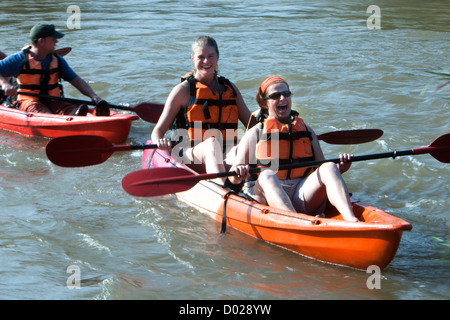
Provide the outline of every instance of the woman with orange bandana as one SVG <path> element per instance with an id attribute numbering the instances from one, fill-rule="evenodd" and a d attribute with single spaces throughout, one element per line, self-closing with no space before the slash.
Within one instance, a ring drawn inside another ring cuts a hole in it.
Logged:
<path id="1" fill-rule="evenodd" d="M 328 199 L 338 210 L 347 221 L 358 221 L 352 210 L 348 191 L 341 175 L 349 169 L 351 155 L 345 154 L 340 155 L 341 162 L 337 165 L 331 162 L 322 164 L 319 168 L 303 168 L 277 171 L 278 165 L 317 160 L 323 160 L 324 156 L 315 133 L 295 112 L 291 111 L 291 93 L 288 83 L 280 77 L 269 77 L 261 84 L 257 94 L 257 101 L 264 116 L 262 122 L 249 129 L 240 142 L 235 161 L 231 169 L 239 173 L 239 175 L 228 178 L 227 184 L 240 185 L 244 179 L 248 178 L 243 190 L 259 202 L 276 208 L 313 215 L 318 215 L 322 214 Z M 256 178 L 248 175 L 250 164 L 254 166 L 259 164 L 270 165 L 272 170 L 264 170 Z"/>
<path id="2" fill-rule="evenodd" d="M 165 137 L 166 132 L 174 123 L 178 129 L 183 129 L 187 134 L 185 141 L 176 148 L 176 156 L 188 165 L 193 164 L 203 164 L 207 173 L 224 172 L 226 162 L 231 166 L 235 150 L 233 146 L 237 141 L 237 130 L 239 119 L 245 126 L 250 118 L 250 113 L 237 87 L 227 79 L 218 75 L 217 69 L 219 54 L 217 43 L 212 37 L 203 36 L 196 39 L 192 45 L 191 59 L 194 65 L 194 71 L 182 78 L 182 82 L 174 87 L 168 97 L 163 111 L 159 120 L 152 132 L 152 141 L 157 144 L 159 149 L 169 150 L 174 147 L 170 139 Z M 224 183 L 224 178 L 218 178 L 217 183 Z M 229 151 L 225 155 L 224 151 Z"/>

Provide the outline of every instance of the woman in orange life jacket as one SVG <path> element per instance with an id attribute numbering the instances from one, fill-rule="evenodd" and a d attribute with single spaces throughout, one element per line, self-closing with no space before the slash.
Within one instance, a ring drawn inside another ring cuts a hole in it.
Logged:
<path id="1" fill-rule="evenodd" d="M 208 36 L 203 36 L 196 39 L 192 45 L 191 59 L 194 65 L 194 69 L 191 75 L 173 88 L 168 97 L 163 111 L 151 135 L 152 141 L 157 144 L 159 149 L 168 150 L 173 149 L 173 155 L 187 164 L 203 164 L 207 173 L 212 173 L 226 171 L 225 165 L 231 166 L 235 151 L 234 147 L 225 154 L 223 145 L 224 139 L 237 141 L 237 128 L 239 119 L 245 126 L 250 118 L 250 113 L 237 87 L 225 78 L 218 76 L 217 71 L 219 52 L 216 41 Z M 173 123 L 180 119 L 184 120 L 184 124 L 178 126 L 182 130 L 183 142 L 174 147 L 170 139 L 164 136 Z M 214 180 L 222 184 L 226 181 L 223 177 Z M 221 134 L 222 141 L 219 137 L 218 129 Z"/>
<path id="2" fill-rule="evenodd" d="M 249 164 L 254 164 L 256 160 L 279 160 L 279 164 L 283 164 L 283 160 L 288 163 L 317 160 L 323 160 L 324 156 L 315 133 L 310 127 L 304 124 L 303 120 L 291 111 L 291 92 L 286 81 L 278 77 L 269 77 L 261 84 L 257 94 L 257 101 L 266 117 L 263 123 L 259 123 L 247 131 L 239 145 L 235 161 L 231 169 L 239 173 L 239 176 L 233 176 L 228 178 L 227 184 L 239 185 L 245 178 L 249 178 L 244 186 L 244 190 L 256 200 L 276 208 L 313 215 L 321 215 L 324 210 L 327 198 L 333 206 L 337 208 L 346 221 L 358 221 L 352 210 L 348 191 L 341 174 L 348 170 L 350 166 L 351 155 L 347 154 L 338 155 L 341 161 L 338 165 L 331 162 L 324 163 L 316 169 L 310 168 L 303 168 L 279 171 L 265 170 L 252 180 L 248 173 Z M 278 155 L 272 155 L 275 151 L 279 151 Z M 271 143 L 280 148 L 273 148 Z"/>

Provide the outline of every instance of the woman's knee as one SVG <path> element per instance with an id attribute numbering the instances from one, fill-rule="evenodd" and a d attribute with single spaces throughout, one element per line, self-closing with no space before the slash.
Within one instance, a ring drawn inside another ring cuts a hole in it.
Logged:
<path id="1" fill-rule="evenodd" d="M 258 180 L 261 185 L 271 184 L 276 181 L 277 181 L 278 177 L 277 177 L 275 172 L 271 170 L 263 170 L 259 175 L 259 176 Z"/>
<path id="2" fill-rule="evenodd" d="M 202 158 L 206 161 L 206 159 L 213 159 L 218 163 L 223 163 L 223 154 L 220 143 L 215 137 L 210 137 L 203 141 L 201 150 L 202 154 Z"/>
<path id="3" fill-rule="evenodd" d="M 336 164 L 332 162 L 326 162 L 319 167 L 319 174 L 323 175 L 322 176 L 326 175 L 327 176 L 340 176 L 340 172 Z"/>
<path id="4" fill-rule="evenodd" d="M 255 194 L 259 196 L 264 199 L 268 199 L 267 198 L 267 192 L 276 192 L 279 188 L 279 181 L 277 175 L 276 177 L 276 173 L 271 170 L 263 170 L 259 175 L 255 185 Z M 266 200 L 262 203 L 268 204 Z"/>
<path id="5" fill-rule="evenodd" d="M 219 141 L 214 137 L 210 137 L 208 138 L 202 142 L 202 143 L 207 150 L 215 151 L 221 148 Z"/>

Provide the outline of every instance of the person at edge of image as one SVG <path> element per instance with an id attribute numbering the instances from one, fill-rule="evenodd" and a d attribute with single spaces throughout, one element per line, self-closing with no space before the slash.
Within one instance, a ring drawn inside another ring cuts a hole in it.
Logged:
<path id="1" fill-rule="evenodd" d="M 158 149 L 169 150 L 174 147 L 169 139 L 164 136 L 169 128 L 186 129 L 189 142 L 185 142 L 172 151 L 186 164 L 203 164 L 207 173 L 224 172 L 231 166 L 235 153 L 237 141 L 237 131 L 239 120 L 246 126 L 250 117 L 250 113 L 237 87 L 227 79 L 218 75 L 219 50 L 216 41 L 210 36 L 201 36 L 192 43 L 191 59 L 194 66 L 193 72 L 182 77 L 182 81 L 171 90 L 160 118 L 152 132 L 151 136 L 153 143 L 157 143 Z M 222 177 L 213 180 L 221 185 L 226 181 Z"/>
<path id="2" fill-rule="evenodd" d="M 1 88 L 7 96 L 18 98 L 13 104 L 20 110 L 28 112 L 86 116 L 88 112 L 88 108 L 86 104 L 78 105 L 63 101 L 43 99 L 38 97 L 26 95 L 21 93 L 41 94 L 60 97 L 62 96 L 62 87 L 59 83 L 60 78 L 69 82 L 83 94 L 89 97 L 97 105 L 96 110 L 96 116 L 109 116 L 109 110 L 108 104 L 98 96 L 88 84 L 71 69 L 65 59 L 54 52 L 58 39 L 62 38 L 64 34 L 55 30 L 54 24 L 37 24 L 30 30 L 30 37 L 32 44 L 26 47 L 21 51 L 15 54 L 11 55 L 0 61 L 0 80 Z M 16 77 L 18 88 L 11 83 L 9 77 Z"/>
<path id="3" fill-rule="evenodd" d="M 229 177 L 229 183 L 233 184 L 237 191 L 243 184 L 243 191 L 259 202 L 276 208 L 319 216 L 323 215 L 327 200 L 339 211 L 345 220 L 355 222 L 359 221 L 355 216 L 351 206 L 351 202 L 346 185 L 341 175 L 350 168 L 352 155 L 346 154 L 339 154 L 340 164 L 328 162 L 316 168 L 301 168 L 275 171 L 269 170 L 263 170 L 259 175 L 254 177 L 249 175 L 250 164 L 279 160 L 279 164 L 300 162 L 305 161 L 323 160 L 324 156 L 317 137 L 313 130 L 305 124 L 295 111 L 291 111 L 292 100 L 291 93 L 288 83 L 280 77 L 269 77 L 263 82 L 258 90 L 256 99 L 261 109 L 262 116 L 260 122 L 248 130 L 240 141 L 234 163 L 230 170 L 236 171 L 239 175 Z M 278 148 L 273 148 L 279 155 L 271 155 L 273 143 L 278 143 Z"/>

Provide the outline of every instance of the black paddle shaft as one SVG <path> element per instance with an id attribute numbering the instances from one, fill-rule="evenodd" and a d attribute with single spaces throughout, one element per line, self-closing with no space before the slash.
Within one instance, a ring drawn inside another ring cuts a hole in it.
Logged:
<path id="1" fill-rule="evenodd" d="M 394 159 L 399 156 L 414 155 L 413 150 L 406 150 L 402 151 L 397 151 L 382 153 L 365 155 L 357 156 L 353 156 L 348 162 L 355 162 L 376 159 L 388 158 L 392 157 Z M 304 167 L 316 167 L 327 162 L 339 163 L 342 161 L 338 158 L 333 158 L 335 159 L 331 159 L 312 161 L 304 162 L 296 164 L 288 164 L 277 166 L 278 170 L 284 170 L 297 168 Z M 252 174 L 258 173 L 270 167 L 260 167 L 256 168 L 251 168 L 248 173 Z M 238 174 L 234 172 L 227 172 L 232 174 L 222 175 L 222 177 Z"/>
<path id="2" fill-rule="evenodd" d="M 39 94 L 24 92 L 19 92 L 18 94 L 41 98 L 46 99 L 53 100 L 57 100 L 70 102 L 76 104 L 85 104 L 89 105 L 96 106 L 96 103 L 92 101 L 75 99 L 71 98 L 62 97 Z M 132 109 L 134 108 L 125 106 L 119 105 L 115 105 L 108 103 L 108 107 L 126 110 L 134 110 Z"/>

